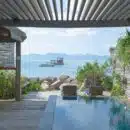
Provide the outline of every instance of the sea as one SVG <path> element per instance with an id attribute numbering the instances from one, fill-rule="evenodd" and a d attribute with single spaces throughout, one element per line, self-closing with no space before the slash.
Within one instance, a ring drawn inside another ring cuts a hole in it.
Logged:
<path id="1" fill-rule="evenodd" d="M 31 76 L 31 78 L 36 77 L 42 78 L 50 76 L 51 77 L 59 77 L 61 75 L 68 75 L 75 78 L 78 67 L 83 66 L 85 63 L 90 62 L 95 62 L 92 60 L 64 60 L 64 65 L 59 65 L 52 67 L 39 67 L 39 65 L 46 62 L 46 59 L 45 61 L 37 60 L 31 60 L 27 61 L 26 59 L 26 61 L 22 60 L 21 66 L 21 70 L 22 76 L 25 76 L 30 78 Z M 101 64 L 105 62 L 104 60 L 99 60 L 96 62 L 99 62 Z"/>

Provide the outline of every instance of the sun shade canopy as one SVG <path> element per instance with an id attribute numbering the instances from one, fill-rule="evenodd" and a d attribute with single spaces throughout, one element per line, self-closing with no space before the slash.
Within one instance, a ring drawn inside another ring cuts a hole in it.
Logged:
<path id="1" fill-rule="evenodd" d="M 19 26 L 30 27 L 28 26 L 35 27 L 112 27 L 129 26 L 130 24 L 130 0 L 0 0 L 0 25 L 9 26 Z"/>
<path id="2" fill-rule="evenodd" d="M 10 27 L 0 27 L 0 43 L 5 42 L 23 42 L 26 38 L 26 34 L 19 29 L 18 28 Z"/>

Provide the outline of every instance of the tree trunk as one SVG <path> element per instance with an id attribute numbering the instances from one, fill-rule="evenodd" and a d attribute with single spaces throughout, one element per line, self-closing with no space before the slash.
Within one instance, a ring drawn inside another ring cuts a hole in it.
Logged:
<path id="1" fill-rule="evenodd" d="M 94 87 L 96 87 L 96 82 L 95 73 L 93 71 L 93 79 Z"/>
<path id="2" fill-rule="evenodd" d="M 123 71 L 123 84 L 122 82 L 123 88 L 126 88 L 127 84 L 128 83 L 124 83 L 124 81 L 126 77 L 125 78 L 126 72 L 126 66 L 124 66 Z"/>
<path id="3" fill-rule="evenodd" d="M 125 77 L 126 69 L 125 65 L 123 68 L 123 77 Z"/>

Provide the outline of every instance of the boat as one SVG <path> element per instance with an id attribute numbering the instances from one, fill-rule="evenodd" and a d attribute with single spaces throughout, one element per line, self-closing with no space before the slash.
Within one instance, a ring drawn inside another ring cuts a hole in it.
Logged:
<path id="1" fill-rule="evenodd" d="M 42 67 L 53 67 L 57 65 L 64 65 L 64 61 L 63 58 L 58 57 L 57 60 L 50 60 L 50 62 L 49 62 L 44 63 L 38 66 Z"/>
<path id="2" fill-rule="evenodd" d="M 57 60 L 51 60 L 51 63 L 55 65 L 64 65 L 64 59 L 60 57 L 58 57 Z"/>
<path id="3" fill-rule="evenodd" d="M 55 65 L 49 62 L 45 62 L 47 63 L 44 63 L 38 66 L 41 67 L 54 67 Z"/>

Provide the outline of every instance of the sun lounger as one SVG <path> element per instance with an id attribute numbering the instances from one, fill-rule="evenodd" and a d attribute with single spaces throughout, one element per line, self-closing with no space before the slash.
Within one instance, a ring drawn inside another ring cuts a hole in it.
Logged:
<path id="1" fill-rule="evenodd" d="M 61 88 L 62 96 L 64 100 L 66 99 L 68 100 L 71 99 L 69 100 L 73 99 L 71 100 L 77 99 L 77 86 L 72 84 L 63 84 Z"/>

